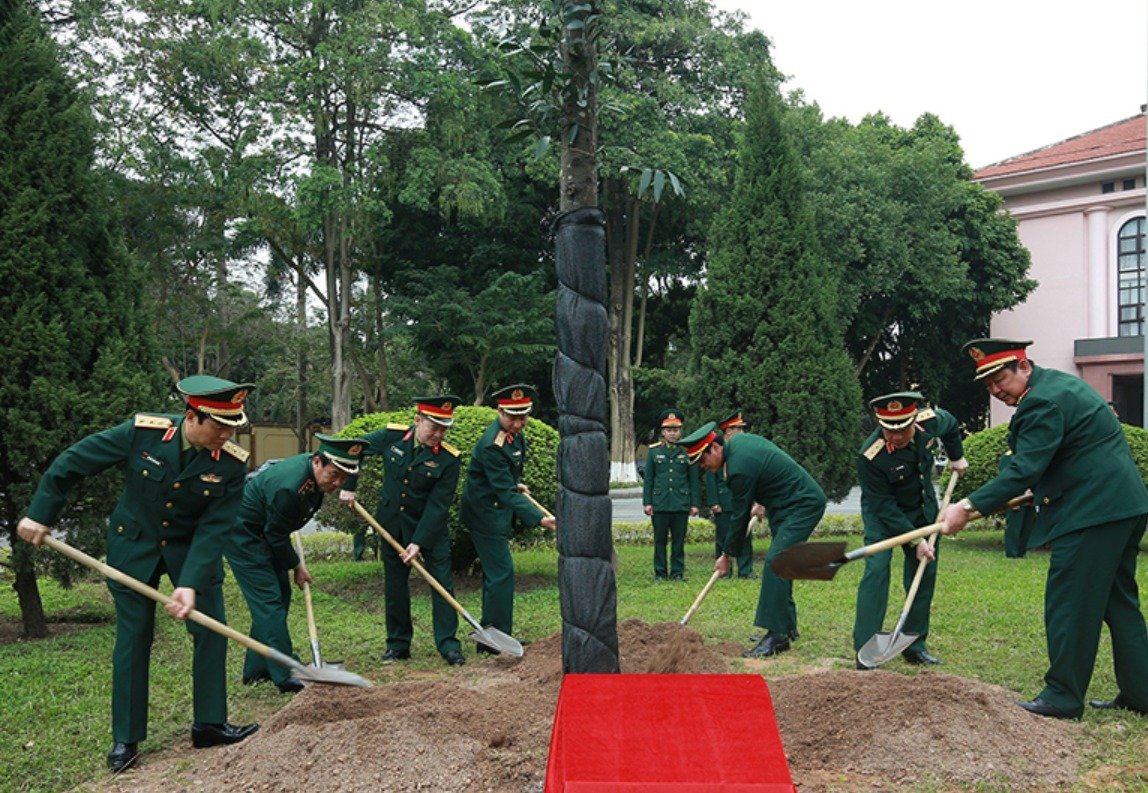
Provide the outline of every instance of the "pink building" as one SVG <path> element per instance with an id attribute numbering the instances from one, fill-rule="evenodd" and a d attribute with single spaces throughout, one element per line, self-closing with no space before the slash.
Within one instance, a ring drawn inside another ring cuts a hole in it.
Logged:
<path id="1" fill-rule="evenodd" d="M 1018 220 L 1020 241 L 1031 251 L 1032 263 L 1029 275 L 1040 283 L 1024 304 L 994 317 L 990 325 L 993 337 L 1034 339 L 1029 353 L 1038 364 L 1076 374 L 1091 384 L 1103 397 L 1114 402 L 1123 422 L 1143 425 L 1145 216 L 1146 210 L 1145 177 L 1146 121 L 1142 107 L 1141 114 L 984 168 L 976 172 L 974 179 L 1002 196 L 1009 212 Z M 992 425 L 1007 420 L 1012 410 L 991 399 Z"/>

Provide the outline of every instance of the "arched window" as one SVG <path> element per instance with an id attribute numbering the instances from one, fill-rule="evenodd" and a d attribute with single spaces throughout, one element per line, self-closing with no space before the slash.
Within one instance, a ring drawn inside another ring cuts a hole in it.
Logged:
<path id="1" fill-rule="evenodd" d="M 1145 218 L 1142 217 L 1127 221 L 1120 229 L 1118 239 L 1118 260 L 1119 276 L 1118 291 L 1119 313 L 1119 337 L 1143 335 L 1143 313 L 1145 250 Z"/>

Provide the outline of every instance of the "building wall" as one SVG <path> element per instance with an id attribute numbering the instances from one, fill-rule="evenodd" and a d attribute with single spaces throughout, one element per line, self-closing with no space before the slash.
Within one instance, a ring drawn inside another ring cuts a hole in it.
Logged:
<path id="1" fill-rule="evenodd" d="M 1022 304 L 993 318 L 989 332 L 996 337 L 1034 340 L 1029 354 L 1040 365 L 1076 374 L 1091 384 L 1106 399 L 1112 399 L 1112 376 L 1143 373 L 1143 355 L 1076 357 L 1075 341 L 1118 336 L 1118 275 L 1117 234 L 1127 220 L 1145 216 L 1144 153 L 1126 158 L 1076 166 L 1053 173 L 1013 175 L 984 183 L 987 189 L 996 189 L 1004 199 L 1007 210 L 1017 219 L 1019 239 L 1031 252 L 1032 262 L 1029 274 L 1039 285 Z M 991 399 L 991 424 L 1007 421 L 1013 410 Z M 1115 181 L 1116 192 L 1102 193 L 1100 186 L 1103 181 Z M 1135 178 L 1136 188 L 1123 191 L 1122 179 Z"/>

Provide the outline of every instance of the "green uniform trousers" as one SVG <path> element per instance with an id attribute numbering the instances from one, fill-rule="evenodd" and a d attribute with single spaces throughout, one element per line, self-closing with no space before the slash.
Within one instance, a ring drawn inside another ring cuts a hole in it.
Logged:
<path id="1" fill-rule="evenodd" d="M 402 651 L 409 651 L 413 635 L 410 589 L 411 568 L 401 561 L 399 554 L 388 544 L 381 546 L 384 569 L 385 618 L 387 634 L 387 648 Z M 444 656 L 452 650 L 461 650 L 461 644 L 455 635 L 458 628 L 458 614 L 451 605 L 432 589 L 431 593 L 434 637 L 438 652 Z M 429 546 L 420 548 L 423 566 L 446 590 L 453 591 L 453 582 L 450 563 L 450 541 L 445 537 Z"/>
<path id="2" fill-rule="evenodd" d="M 1011 509 L 1006 512 L 1005 521 L 1004 538 L 1005 556 L 1009 558 L 1023 558 L 1026 554 L 1029 539 L 1035 524 L 1036 514 L 1032 507 L 1026 506 L 1015 509 Z"/>
<path id="3" fill-rule="evenodd" d="M 116 637 L 113 653 L 112 726 L 113 742 L 136 743 L 146 740 L 149 693 L 149 662 L 154 633 L 157 605 L 155 601 L 109 579 L 107 585 L 114 599 L 116 614 Z M 189 620 L 185 624 L 193 639 L 193 717 L 196 722 L 219 724 L 227 721 L 226 682 L 227 638 Z M 222 585 L 222 566 L 219 575 L 206 590 L 196 592 L 196 609 L 221 622 L 226 622 Z M 146 583 L 154 588 L 158 585 L 165 566 L 161 561 Z"/>
<path id="4" fill-rule="evenodd" d="M 294 652 L 287 622 L 292 595 L 289 571 L 272 568 L 270 559 L 262 564 L 249 562 L 229 557 L 229 563 L 246 601 L 252 617 L 250 636 L 255 639 L 299 661 L 298 655 Z M 291 670 L 267 659 L 249 648 L 245 656 L 243 679 L 248 680 L 269 676 L 278 685 L 293 675 Z"/>
<path id="5" fill-rule="evenodd" d="M 858 590 L 853 639 L 854 650 L 859 650 L 877 633 L 881 631 L 888 605 L 893 549 L 866 557 L 864 571 Z M 919 652 L 927 651 L 926 641 L 929 631 L 931 604 L 935 590 L 936 574 L 941 542 L 939 538 L 935 547 L 936 559 L 925 568 L 918 590 L 903 627 L 903 632 L 917 634 L 918 638 L 906 649 Z M 904 544 L 900 549 L 903 555 L 902 589 L 907 595 L 918 568 L 915 546 Z M 873 536 L 866 532 L 863 541 L 867 545 L 883 540 L 886 536 Z M 918 516 L 919 525 L 927 525 L 923 516 Z"/>
<path id="6" fill-rule="evenodd" d="M 721 556 L 723 551 L 730 528 L 732 516 L 729 511 L 724 510 L 713 515 L 715 526 L 715 559 Z M 749 578 L 753 576 L 753 551 L 751 534 L 747 531 L 742 550 L 736 559 L 737 575 L 742 578 Z"/>
<path id="7" fill-rule="evenodd" d="M 1144 535 L 1148 516 L 1142 515 L 1087 528 L 1052 539 L 1045 595 L 1045 628 L 1050 666 L 1045 676 L 1045 687 L 1038 697 L 1075 717 L 1082 713 L 1097 653 L 1102 623 L 1108 625 L 1112 640 L 1114 670 L 1119 693 L 1124 702 L 1142 711 L 1148 711 L 1148 633 L 1139 600 L 1135 573 L 1139 544 Z"/>
<path id="8" fill-rule="evenodd" d="M 755 625 L 782 638 L 797 632 L 797 609 L 792 594 L 793 581 L 779 578 L 772 570 L 772 562 L 784 549 L 808 539 L 824 513 L 824 506 L 814 515 L 807 515 L 805 520 L 790 520 L 776 526 L 770 521 L 772 543 L 765 556 L 761 585 L 755 618 Z"/>
<path id="9" fill-rule="evenodd" d="M 512 634 L 514 605 L 515 575 L 508 539 L 510 528 L 505 533 L 477 530 L 473 524 L 470 528 L 470 535 L 481 563 L 483 580 L 481 624 L 491 626 L 507 634 Z"/>
<path id="10" fill-rule="evenodd" d="M 667 540 L 670 545 L 670 555 L 669 578 L 682 579 L 684 574 L 684 565 L 685 555 L 684 548 L 689 516 L 689 512 L 672 512 L 655 510 L 652 516 L 654 539 L 653 561 L 655 578 L 664 580 L 667 576 Z"/>

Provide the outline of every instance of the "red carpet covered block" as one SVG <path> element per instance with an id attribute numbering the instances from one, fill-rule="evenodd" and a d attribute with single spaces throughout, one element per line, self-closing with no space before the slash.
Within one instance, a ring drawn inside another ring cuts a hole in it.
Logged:
<path id="1" fill-rule="evenodd" d="M 545 792 L 550 793 L 575 793 L 673 791 L 677 793 L 728 793 L 795 792 L 766 683 L 762 677 L 754 675 L 571 674 L 564 677 L 557 705 L 550 745 Z"/>

